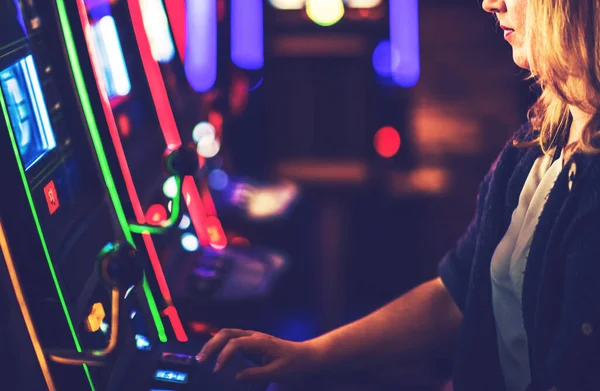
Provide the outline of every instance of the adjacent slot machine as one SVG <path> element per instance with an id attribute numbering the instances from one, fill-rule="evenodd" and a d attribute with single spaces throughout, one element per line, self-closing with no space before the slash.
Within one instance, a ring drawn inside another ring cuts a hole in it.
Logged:
<path id="1" fill-rule="evenodd" d="M 114 158 L 108 161 L 112 169 L 121 173 L 123 180 L 118 192 L 127 197 L 129 206 L 125 208 L 131 221 L 158 227 L 153 229 L 133 227 L 143 238 L 145 245 L 153 247 L 156 260 L 153 264 L 157 275 L 165 274 L 165 284 L 161 284 L 162 296 L 170 306 L 173 296 L 196 299 L 204 302 L 258 300 L 269 293 L 272 282 L 285 266 L 285 257 L 281 254 L 267 249 L 229 246 L 209 192 L 202 182 L 204 160 L 198 155 L 196 146 L 189 146 L 180 132 L 166 90 L 165 82 L 158 63 L 151 55 L 152 50 L 146 31 L 131 21 L 128 12 L 140 14 L 142 9 L 139 1 L 121 2 L 114 7 L 106 0 L 79 0 L 66 6 L 65 23 L 69 24 L 77 46 L 77 53 L 90 67 L 84 66 L 86 84 L 103 92 L 103 112 L 96 114 L 106 116 L 108 127 L 100 130 L 104 146 L 114 150 Z M 173 212 L 174 198 L 178 193 L 184 201 L 177 224 L 166 224 Z M 175 161 L 186 161 L 173 171 Z M 182 179 L 180 183 L 175 181 L 176 175 Z M 165 150 L 172 152 L 168 156 L 164 155 Z M 162 230 L 165 225 L 170 229 Z"/>

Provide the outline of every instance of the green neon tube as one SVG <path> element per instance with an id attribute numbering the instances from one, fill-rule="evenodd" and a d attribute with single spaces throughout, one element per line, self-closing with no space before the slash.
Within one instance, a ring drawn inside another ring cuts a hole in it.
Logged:
<path id="1" fill-rule="evenodd" d="M 64 0 L 56 0 L 57 8 L 70 64 L 83 111 L 97 156 L 107 188 L 120 224 L 126 239 L 131 245 L 135 246 L 132 234 L 129 228 L 108 163 L 101 141 L 101 140 L 82 72 L 77 51 L 74 40 L 71 27 L 68 19 Z M 167 339 L 162 321 L 154 300 L 152 293 L 148 284 L 144 284 L 143 288 L 149 304 L 154 302 L 154 306 L 150 305 L 150 308 L 160 341 Z"/>
<path id="2" fill-rule="evenodd" d="M 15 138 L 10 118 L 7 109 L 4 97 L 0 89 L 0 104 L 8 130 L 12 146 L 26 193 L 27 197 L 42 246 L 51 274 L 58 296 L 77 350 L 79 352 L 83 352 L 76 333 L 58 280 L 47 246 L 32 197 L 30 188 L 26 177 L 18 147 Z M 83 363 L 83 368 L 89 383 L 92 390 L 96 391 L 87 365 Z"/>
<path id="3" fill-rule="evenodd" d="M 85 84 L 70 25 L 67 19 L 66 9 L 64 5 L 64 0 L 57 0 L 59 15 L 72 72 L 81 104 L 94 147 L 96 151 L 101 170 L 110 196 L 115 207 L 118 219 L 127 240 L 134 246 L 133 238 L 128 228 L 127 220 L 119 199 L 118 194 L 102 144 L 92 107 Z"/>
<path id="4" fill-rule="evenodd" d="M 167 338 L 163 324 L 154 298 L 151 293 L 151 289 L 144 273 L 143 283 L 143 287 L 144 291 L 151 294 L 146 294 L 148 305 L 151 311 L 151 314 L 157 327 L 157 331 L 159 340 L 164 343 L 167 342 Z"/>

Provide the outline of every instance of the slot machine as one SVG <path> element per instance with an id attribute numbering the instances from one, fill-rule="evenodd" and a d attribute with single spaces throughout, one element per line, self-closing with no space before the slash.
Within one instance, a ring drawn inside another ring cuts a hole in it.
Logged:
<path id="1" fill-rule="evenodd" d="M 212 366 L 198 364 L 193 356 L 207 339 L 201 338 L 183 343 L 166 334 L 162 318 L 158 313 L 153 290 L 148 288 L 148 281 L 156 277 L 143 247 L 136 247 L 98 136 L 98 127 L 105 125 L 93 116 L 94 97 L 87 94 L 77 62 L 70 50 L 74 48 L 73 40 L 52 39 L 51 27 L 65 12 L 63 0 L 58 1 L 41 13 L 32 1 L 0 0 L 0 156 L 4 191 L 0 205 L 0 280 L 4 321 L 0 327 L 0 343 L 9 362 L 1 367 L 3 384 L 19 390 L 185 390 L 189 389 L 242 390 L 264 389 L 264 385 L 235 384 L 233 373 L 252 364 L 239 357 L 221 374 L 212 374 Z"/>
<path id="2" fill-rule="evenodd" d="M 163 299 L 170 304 L 174 297 L 210 303 L 214 301 L 236 302 L 261 299 L 269 293 L 273 282 L 285 265 L 285 258 L 281 253 L 261 248 L 229 244 L 206 186 L 202 186 L 203 165 L 205 160 L 198 156 L 196 145 L 190 147 L 182 135 L 170 104 L 164 80 L 158 63 L 152 56 L 151 46 L 145 31 L 138 28 L 119 7 L 125 7 L 133 13 L 141 13 L 140 1 L 122 1 L 113 6 L 106 0 L 78 0 L 66 5 L 66 14 L 61 22 L 69 25 L 69 31 L 73 34 L 77 53 L 83 66 L 85 84 L 102 91 L 102 105 L 97 105 L 96 116 L 105 116 L 108 126 L 100 130 L 100 136 L 105 147 L 114 151 L 108 161 L 113 172 L 120 172 L 119 193 L 123 196 L 129 221 L 163 227 L 174 211 L 172 207 L 175 195 L 179 193 L 184 201 L 177 223 L 164 230 L 133 229 L 140 234 L 154 256 L 153 266 L 159 278 L 164 274 L 164 283 L 159 283 Z M 188 156 L 180 185 L 176 183 L 168 162 L 179 160 L 172 155 L 179 154 Z M 165 150 L 174 152 L 165 157 Z"/>

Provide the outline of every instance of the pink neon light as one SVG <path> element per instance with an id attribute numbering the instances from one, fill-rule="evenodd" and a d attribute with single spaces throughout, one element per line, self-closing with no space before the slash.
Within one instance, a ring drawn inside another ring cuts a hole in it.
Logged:
<path id="1" fill-rule="evenodd" d="M 165 301 L 168 305 L 172 305 L 172 297 L 161 265 L 160 260 L 153 241 L 151 236 L 148 232 L 144 232 L 142 235 L 153 269 L 154 269 L 158 284 Z"/>
<path id="2" fill-rule="evenodd" d="M 146 76 L 147 77 L 153 100 L 158 116 L 159 122 L 168 147 L 175 148 L 181 146 L 181 140 L 167 93 L 165 83 L 158 62 L 153 58 L 149 41 L 143 23 L 141 8 L 138 0 L 128 0 L 130 14 L 137 42 Z"/>
<path id="3" fill-rule="evenodd" d="M 216 208 L 211 194 L 206 182 L 205 181 L 202 185 L 202 199 L 208 215 L 216 216 L 217 214 Z"/>
<path id="4" fill-rule="evenodd" d="M 181 342 L 187 342 L 188 338 L 182 324 L 176 308 L 172 304 L 163 311 L 164 313 L 171 321 L 177 340 Z"/>
<path id="5" fill-rule="evenodd" d="M 176 45 L 181 61 L 184 61 L 185 56 L 186 34 L 186 9 L 185 0 L 166 0 L 165 4 L 171 28 Z"/>
<path id="6" fill-rule="evenodd" d="M 215 216 L 208 216 L 206 220 L 207 232 L 209 233 L 210 241 L 210 245 L 215 249 L 220 250 L 224 249 L 227 245 L 227 239 L 221 224 L 220 220 Z"/>

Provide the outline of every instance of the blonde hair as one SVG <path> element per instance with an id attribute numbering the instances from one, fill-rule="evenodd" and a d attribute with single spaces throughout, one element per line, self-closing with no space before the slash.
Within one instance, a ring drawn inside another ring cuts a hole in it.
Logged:
<path id="1" fill-rule="evenodd" d="M 594 142 L 600 132 L 600 0 L 528 0 L 527 11 L 527 29 L 528 55 L 531 74 L 529 79 L 535 79 L 542 92 L 535 104 L 529 109 L 528 118 L 533 128 L 541 133 L 528 146 L 540 145 L 545 154 L 556 145 L 557 141 L 570 125 L 571 117 L 568 105 L 574 105 L 593 116 L 586 126 L 577 147 L 584 152 L 600 152 L 600 148 Z"/>

